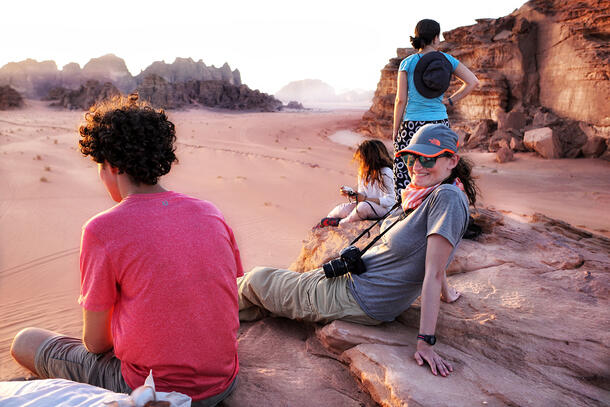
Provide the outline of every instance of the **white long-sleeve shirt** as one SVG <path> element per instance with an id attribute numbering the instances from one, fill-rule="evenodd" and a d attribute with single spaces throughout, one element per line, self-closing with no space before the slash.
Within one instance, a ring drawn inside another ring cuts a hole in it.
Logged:
<path id="1" fill-rule="evenodd" d="M 365 194 L 369 198 L 378 198 L 381 206 L 388 210 L 396 203 L 396 200 L 394 190 L 394 182 L 392 169 L 389 167 L 382 167 L 381 172 L 385 191 L 381 189 L 380 185 L 376 181 L 371 182 L 367 185 L 364 184 L 364 180 L 358 177 L 358 192 Z"/>

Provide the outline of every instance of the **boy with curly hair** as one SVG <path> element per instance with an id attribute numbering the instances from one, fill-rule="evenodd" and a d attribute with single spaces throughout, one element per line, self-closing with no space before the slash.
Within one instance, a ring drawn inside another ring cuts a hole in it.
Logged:
<path id="1" fill-rule="evenodd" d="M 237 334 L 239 327 L 236 278 L 243 275 L 239 252 L 232 231 L 214 204 L 164 189 L 157 180 L 169 172 L 175 157 L 175 130 L 165 113 L 137 100 L 137 94 L 100 104 L 85 115 L 86 123 L 80 127 L 80 151 L 98 163 L 99 177 L 112 199 L 118 204 L 90 219 L 83 227 L 80 258 L 81 292 L 78 300 L 83 308 L 83 341 L 38 328 L 26 328 L 15 337 L 11 352 L 16 361 L 40 377 L 68 379 L 126 393 L 141 385 L 152 369 L 158 391 L 176 391 L 189 395 L 197 405 L 214 405 L 229 395 L 235 386 L 238 371 Z"/>

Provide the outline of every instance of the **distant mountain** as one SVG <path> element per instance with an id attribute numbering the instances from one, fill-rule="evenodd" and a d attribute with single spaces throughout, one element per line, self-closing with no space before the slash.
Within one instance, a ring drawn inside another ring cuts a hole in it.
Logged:
<path id="1" fill-rule="evenodd" d="M 185 82 L 191 80 L 216 80 L 239 86 L 241 82 L 240 72 L 236 69 L 232 71 L 227 62 L 221 67 L 207 66 L 200 60 L 196 63 L 190 58 L 177 58 L 172 64 L 156 61 L 135 77 L 129 72 L 123 59 L 112 54 L 108 54 L 97 58 L 93 58 L 81 69 L 79 64 L 73 62 L 66 65 L 60 71 L 54 61 L 44 61 L 40 62 L 30 59 L 19 62 L 11 62 L 0 68 L 0 86 L 9 85 L 22 95 L 28 98 L 43 98 L 48 96 L 50 90 L 60 87 L 69 90 L 77 90 L 89 80 L 94 80 L 102 83 L 109 82 L 118 88 L 121 92 L 126 93 L 133 92 L 148 74 L 155 74 L 160 76 L 170 83 Z"/>
<path id="2" fill-rule="evenodd" d="M 306 106 L 326 105 L 330 104 L 353 105 L 369 105 L 373 96 L 374 91 L 352 90 L 337 94 L 334 88 L 328 84 L 318 79 L 303 79 L 305 80 L 293 81 L 288 84 L 275 93 L 275 97 L 286 103 L 290 101 L 296 101 L 300 102 Z"/>
<path id="3" fill-rule="evenodd" d="M 208 67 L 202 60 L 196 62 L 189 58 L 176 58 L 172 64 L 168 64 L 163 61 L 156 61 L 135 77 L 138 84 L 142 83 L 143 79 L 152 74 L 160 76 L 168 82 L 173 83 L 185 82 L 191 80 L 220 80 L 237 86 L 241 85 L 241 78 L 239 70 L 231 71 L 230 67 L 226 62 L 220 69 L 213 66 Z"/>

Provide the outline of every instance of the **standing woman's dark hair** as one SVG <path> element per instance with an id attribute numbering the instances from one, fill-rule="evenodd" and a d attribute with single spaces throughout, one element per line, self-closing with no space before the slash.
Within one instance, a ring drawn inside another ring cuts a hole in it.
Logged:
<path id="1" fill-rule="evenodd" d="M 418 50 L 422 49 L 427 45 L 432 44 L 436 36 L 440 36 L 440 24 L 434 20 L 428 19 L 423 19 L 416 24 L 415 31 L 415 36 L 410 36 L 410 41 L 414 49 Z"/>

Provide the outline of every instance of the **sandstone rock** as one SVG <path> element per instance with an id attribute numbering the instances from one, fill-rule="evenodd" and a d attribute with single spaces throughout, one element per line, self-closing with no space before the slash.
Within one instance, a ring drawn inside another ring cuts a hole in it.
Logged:
<path id="1" fill-rule="evenodd" d="M 14 89 L 10 86 L 0 86 L 0 110 L 14 109 L 22 107 L 24 104 L 23 100 L 20 94 Z"/>
<path id="2" fill-rule="evenodd" d="M 32 59 L 28 59 L 20 62 L 9 62 L 0 69 L 0 86 L 5 85 L 9 85 L 23 96 L 29 98 L 37 98 L 46 95 L 49 90 L 58 86 L 59 72 L 54 61 L 45 61 L 39 62 Z"/>
<path id="3" fill-rule="evenodd" d="M 554 135 L 556 133 L 560 146 L 561 157 L 574 158 L 582 155 L 582 148 L 587 141 L 587 137 L 578 122 L 571 120 L 564 120 L 552 126 Z"/>
<path id="4" fill-rule="evenodd" d="M 506 147 L 501 147 L 496 153 L 496 161 L 500 163 L 505 163 L 514 160 L 514 156 L 513 152 L 510 148 Z"/>
<path id="5" fill-rule="evenodd" d="M 118 57 L 113 54 L 108 54 L 97 58 L 92 58 L 83 67 L 82 74 L 85 79 L 94 80 L 101 82 L 110 82 L 123 93 L 130 93 L 135 89 L 136 85 L 135 80 L 127 68 L 123 59 Z"/>
<path id="6" fill-rule="evenodd" d="M 190 58 L 176 58 L 172 64 L 168 64 L 163 61 L 155 61 L 139 74 L 135 78 L 139 87 L 147 76 L 154 74 L 163 78 L 166 82 L 173 83 L 179 83 L 191 81 L 221 80 L 237 86 L 241 85 L 241 78 L 238 70 L 231 71 L 229 66 L 226 62 L 220 69 L 213 66 L 208 66 L 201 60 L 196 62 Z"/>
<path id="7" fill-rule="evenodd" d="M 509 148 L 514 151 L 526 151 L 522 138 L 512 137 L 509 143 Z"/>
<path id="8" fill-rule="evenodd" d="M 585 157 L 598 157 L 605 152 L 607 147 L 606 144 L 606 140 L 601 137 L 594 136 L 588 138 L 587 142 L 582 146 L 582 152 Z"/>
<path id="9" fill-rule="evenodd" d="M 529 149 L 536 152 L 545 158 L 559 158 L 561 155 L 559 141 L 551 128 L 546 127 L 530 130 L 525 132 L 524 141 L 525 146 Z"/>
<path id="10" fill-rule="evenodd" d="M 296 101 L 291 101 L 284 107 L 287 109 L 303 110 L 304 108 L 302 104 Z"/>
<path id="11" fill-rule="evenodd" d="M 531 0 L 506 17 L 495 19 L 479 19 L 475 25 L 457 28 L 443 34 L 446 41 L 440 44 L 440 49 L 453 55 L 472 70 L 480 80 L 480 86 L 448 112 L 452 127 L 461 128 L 471 135 L 481 119 L 498 121 L 500 130 L 511 128 L 526 130 L 535 128 L 560 126 L 564 120 L 585 122 L 598 132 L 606 134 L 610 132 L 610 105 L 606 100 L 610 90 L 610 44 L 607 40 L 608 20 L 596 10 L 607 10 L 607 0 L 582 0 L 576 4 L 563 0 Z M 391 134 L 393 109 L 396 90 L 396 72 L 401 60 L 415 50 L 398 48 L 397 55 L 383 69 L 372 106 L 363 116 L 358 131 L 367 136 L 390 138 Z M 557 131 L 556 135 L 561 145 L 561 156 L 574 157 L 580 155 L 582 145 L 586 142 L 578 133 Z M 448 90 L 449 95 L 462 84 L 455 79 Z M 488 143 L 477 140 L 479 146 Z M 531 122 L 531 128 L 525 125 Z"/>
<path id="12" fill-rule="evenodd" d="M 314 336 L 312 329 L 301 323 L 281 318 L 268 318 L 254 323 L 242 323 L 238 337 L 240 365 L 239 384 L 231 395 L 221 403 L 225 407 L 264 406 L 320 406 L 324 405 L 335 406 L 373 407 L 375 404 L 367 393 L 362 391 L 350 376 L 345 366 L 332 358 L 317 355 L 308 351 L 309 338 Z"/>
<path id="13" fill-rule="evenodd" d="M 502 148 L 509 148 L 510 140 L 514 137 L 512 133 L 505 130 L 499 130 L 494 132 L 492 136 L 489 140 L 487 150 L 491 152 L 495 152 Z"/>
<path id="14" fill-rule="evenodd" d="M 420 315 L 418 301 L 394 322 L 369 327 L 338 321 L 316 329 L 316 336 L 330 352 L 330 356 L 347 363 L 350 370 L 377 403 L 388 406 L 419 405 L 425 406 L 520 405 L 544 406 L 551 405 L 589 406 L 603 405 L 609 394 L 606 381 L 609 332 L 604 327 L 610 289 L 610 240 L 573 227 L 566 223 L 536 213 L 528 222 L 481 208 L 474 215 L 485 232 L 477 241 L 462 240 L 450 267 L 449 280 L 463 295 L 453 304 L 442 303 L 436 332 L 439 342 L 434 348 L 454 366 L 455 372 L 447 378 L 434 377 L 427 366 L 418 367 L 413 358 Z M 323 234 L 310 239 L 323 239 L 317 243 L 318 251 L 325 251 L 325 238 L 336 240 L 335 235 Z M 329 257 L 318 252 L 317 258 Z"/>
<path id="15" fill-rule="evenodd" d="M 558 123 L 561 119 L 556 115 L 547 109 L 541 109 L 537 111 L 534 115 L 532 124 L 532 128 L 547 127 Z"/>
<path id="16" fill-rule="evenodd" d="M 498 129 L 501 130 L 515 129 L 521 131 L 524 129 L 527 121 L 527 116 L 521 111 L 511 111 L 511 112 L 499 114 L 498 117 Z"/>
<path id="17" fill-rule="evenodd" d="M 77 90 L 73 90 L 62 88 L 57 88 L 50 90 L 47 100 L 56 100 L 50 106 L 58 106 L 70 109 L 79 109 L 86 110 L 96 103 L 120 95 L 120 91 L 109 82 L 103 83 L 93 80 L 89 80 Z"/>
<path id="18" fill-rule="evenodd" d="M 471 149 L 481 147 L 483 146 L 487 148 L 486 142 L 493 131 L 496 123 L 489 119 L 486 120 L 481 120 L 476 126 L 472 134 L 469 138 L 466 144 L 466 148 L 470 148 Z"/>

